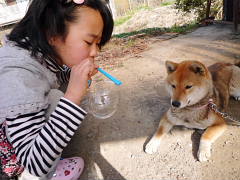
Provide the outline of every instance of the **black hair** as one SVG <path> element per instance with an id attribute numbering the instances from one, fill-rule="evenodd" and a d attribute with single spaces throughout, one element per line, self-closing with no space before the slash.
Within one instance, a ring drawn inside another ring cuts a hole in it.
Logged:
<path id="1" fill-rule="evenodd" d="M 77 4 L 72 1 L 74 0 L 68 1 L 70 0 L 32 0 L 30 5 L 26 14 L 23 18 L 13 29 L 7 37 L 11 41 L 16 42 L 16 45 L 22 48 L 26 49 L 30 51 L 32 56 L 37 57 L 40 52 L 43 57 L 52 58 L 56 60 L 59 56 L 52 46 L 48 42 L 49 37 L 53 37 L 60 36 L 64 39 L 66 38 L 68 29 L 67 28 L 67 22 L 74 22 L 77 18 L 76 13 L 78 7 L 82 6 L 86 6 L 94 9 L 99 11 L 102 17 L 104 25 L 103 29 L 102 36 L 100 43 L 100 47 L 104 45 L 111 37 L 113 29 L 113 20 L 112 15 L 109 9 L 105 3 L 101 0 L 86 0 L 81 4 Z"/>

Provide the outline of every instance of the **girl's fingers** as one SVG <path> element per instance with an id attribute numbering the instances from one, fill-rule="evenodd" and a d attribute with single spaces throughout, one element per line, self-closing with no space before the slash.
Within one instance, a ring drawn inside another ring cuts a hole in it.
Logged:
<path id="1" fill-rule="evenodd" d="M 81 83 L 87 84 L 87 80 L 97 73 L 98 71 L 97 69 L 98 67 L 99 66 L 95 65 L 93 59 L 86 59 L 84 60 L 80 63 L 72 67 L 72 78 L 73 78 L 77 81 L 81 81 L 81 78 L 83 82 Z"/>
<path id="2" fill-rule="evenodd" d="M 85 59 L 80 63 L 72 67 L 69 81 L 67 90 L 66 91 L 65 96 L 75 103 L 79 103 L 86 92 L 86 91 L 89 86 L 89 82 L 91 82 L 87 80 L 91 80 L 91 76 L 95 75 L 97 72 L 97 67 L 99 67 L 94 64 L 94 60 L 92 59 Z"/>
<path id="3" fill-rule="evenodd" d="M 95 67 L 91 75 L 92 76 L 94 76 L 98 71 L 97 67 L 96 69 Z"/>
<path id="4" fill-rule="evenodd" d="M 84 75 L 84 73 L 87 77 L 89 75 L 93 72 L 94 67 L 93 69 L 94 66 L 93 61 L 92 61 L 88 59 L 84 60 L 81 64 L 80 62 L 79 64 L 74 66 L 72 69 L 74 71 L 78 74 L 80 75 L 80 74 Z"/>

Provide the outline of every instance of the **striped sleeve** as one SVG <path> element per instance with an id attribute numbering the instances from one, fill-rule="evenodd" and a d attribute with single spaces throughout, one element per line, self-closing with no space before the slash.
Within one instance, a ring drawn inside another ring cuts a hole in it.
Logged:
<path id="1" fill-rule="evenodd" d="M 69 67 L 65 66 L 65 68 L 62 72 L 61 70 L 60 73 L 58 76 L 59 81 L 62 83 L 67 83 L 69 81 L 71 70 Z"/>
<path id="2" fill-rule="evenodd" d="M 50 116 L 49 120 L 47 122 L 45 118 L 46 109 L 43 109 L 38 112 L 21 115 L 15 118 L 7 118 L 8 134 L 10 138 L 11 143 L 15 149 L 18 159 L 23 166 L 32 174 L 36 176 L 41 176 L 48 173 L 55 159 L 59 157 L 60 154 L 67 145 L 78 128 L 82 121 L 86 115 L 85 111 L 70 101 L 62 97 L 59 102 L 55 110 Z"/>

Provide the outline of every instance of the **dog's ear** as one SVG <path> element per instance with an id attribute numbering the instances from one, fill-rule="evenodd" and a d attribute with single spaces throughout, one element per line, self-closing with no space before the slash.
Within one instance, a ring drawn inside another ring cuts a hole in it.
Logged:
<path id="1" fill-rule="evenodd" d="M 171 61 L 166 61 L 165 65 L 166 67 L 168 75 L 169 74 L 173 72 L 177 69 L 178 64 Z"/>
<path id="2" fill-rule="evenodd" d="M 206 67 L 202 64 L 200 62 L 196 62 L 192 64 L 191 64 L 189 68 L 190 70 L 197 74 L 201 75 L 205 75 L 206 71 Z"/>

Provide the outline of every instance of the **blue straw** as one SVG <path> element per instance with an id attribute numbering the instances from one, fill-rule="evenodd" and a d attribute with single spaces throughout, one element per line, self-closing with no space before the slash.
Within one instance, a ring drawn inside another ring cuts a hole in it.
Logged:
<path id="1" fill-rule="evenodd" d="M 100 68 L 98 68 L 99 73 L 100 72 L 112 81 L 117 85 L 121 85 L 123 83 L 117 79 L 106 72 L 102 69 Z"/>

